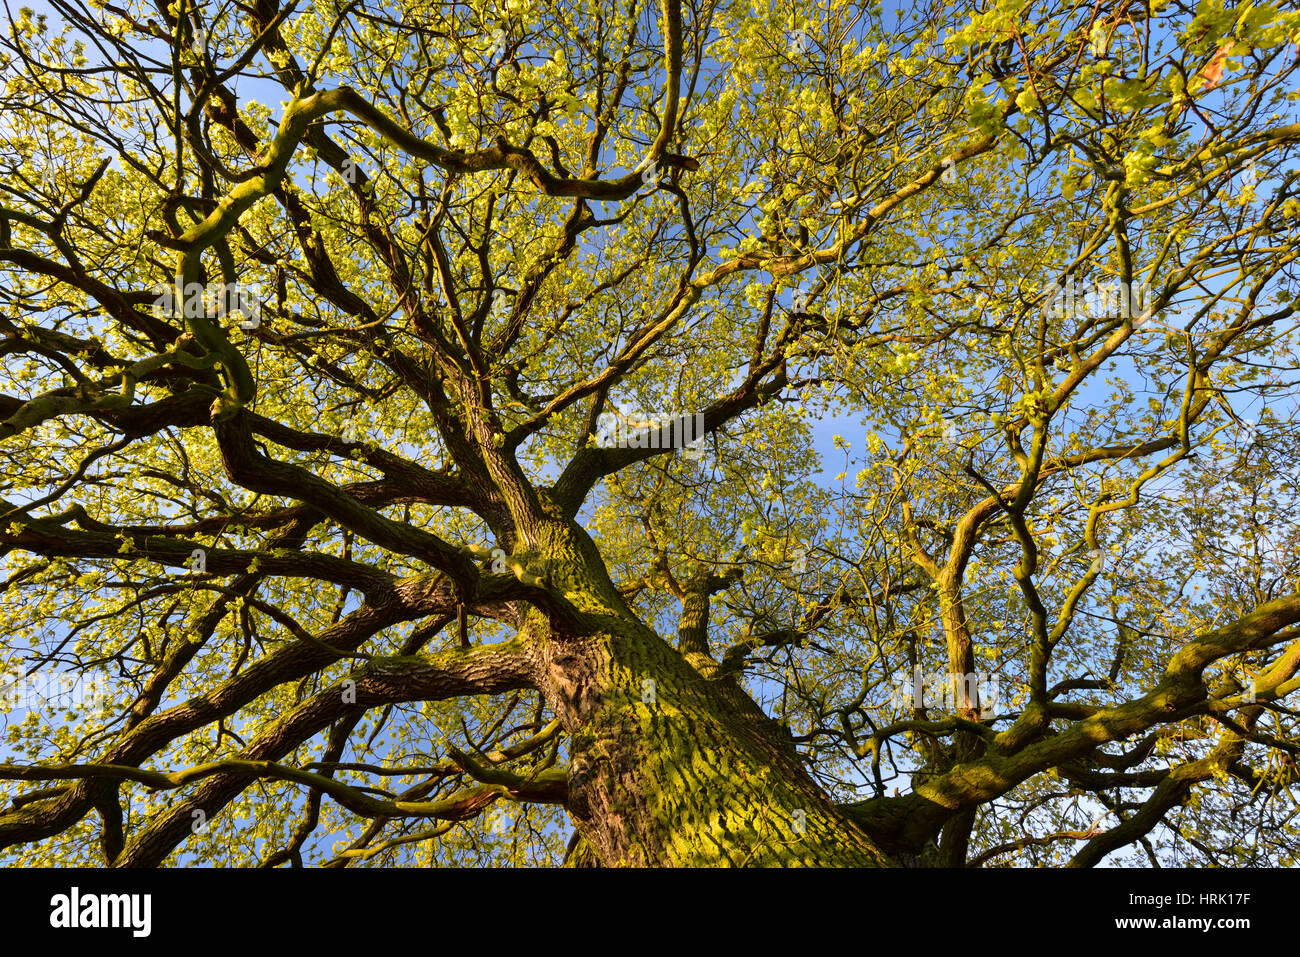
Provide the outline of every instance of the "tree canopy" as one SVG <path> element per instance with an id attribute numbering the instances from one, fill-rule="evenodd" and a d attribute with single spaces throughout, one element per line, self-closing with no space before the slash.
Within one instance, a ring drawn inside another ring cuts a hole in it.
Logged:
<path id="1" fill-rule="evenodd" d="M 1300 585 L 1296 298 L 1299 15 L 1282 2 L 927 0 L 906 6 L 844 0 L 641 0 L 50 2 L 9 14 L 0 39 L 0 463 L 0 860 L 10 864 L 313 866 L 421 864 L 744 865 L 1296 864 Z"/>

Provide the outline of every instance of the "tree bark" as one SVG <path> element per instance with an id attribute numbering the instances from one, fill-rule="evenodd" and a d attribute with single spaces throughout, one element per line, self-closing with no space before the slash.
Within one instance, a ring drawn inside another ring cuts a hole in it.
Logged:
<path id="1" fill-rule="evenodd" d="M 596 634 L 568 635 L 536 619 L 542 688 L 572 738 L 568 804 L 586 845 L 575 858 L 592 857 L 605 866 L 888 866 L 892 863 L 858 825 L 840 813 L 804 769 L 787 731 L 767 716 L 733 679 L 692 664 L 626 608 L 580 529 L 561 528 L 547 565 L 555 585 L 603 625 Z"/>

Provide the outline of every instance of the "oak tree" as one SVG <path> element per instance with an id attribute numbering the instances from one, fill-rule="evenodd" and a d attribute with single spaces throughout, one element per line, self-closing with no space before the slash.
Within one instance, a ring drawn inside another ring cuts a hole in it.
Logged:
<path id="1" fill-rule="evenodd" d="M 0 201 L 0 659 L 5 697 L 0 844 L 6 863 L 298 865 L 509 862 L 607 865 L 1294 863 L 1300 631 L 1295 312 L 1300 15 L 1278 2 L 920 0 L 909 9 L 872 2 L 279 0 L 53 0 L 4 23 Z"/>

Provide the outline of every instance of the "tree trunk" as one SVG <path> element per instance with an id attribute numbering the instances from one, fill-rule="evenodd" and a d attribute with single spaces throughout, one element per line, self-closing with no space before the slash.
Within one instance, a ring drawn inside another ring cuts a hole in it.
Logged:
<path id="1" fill-rule="evenodd" d="M 558 634 L 540 621 L 544 692 L 572 738 L 569 808 L 587 845 L 582 852 L 607 866 L 763 866 L 784 865 L 887 866 L 892 864 L 859 827 L 837 810 L 803 769 L 787 731 L 766 715 L 732 679 L 712 675 L 709 666 L 697 668 L 628 611 L 599 564 L 582 561 L 579 554 L 595 546 L 570 541 L 557 550 L 564 557 L 547 563 L 554 587 L 556 574 L 567 578 L 562 590 L 589 615 L 598 614 L 605 624 L 600 634 L 575 637 Z"/>

